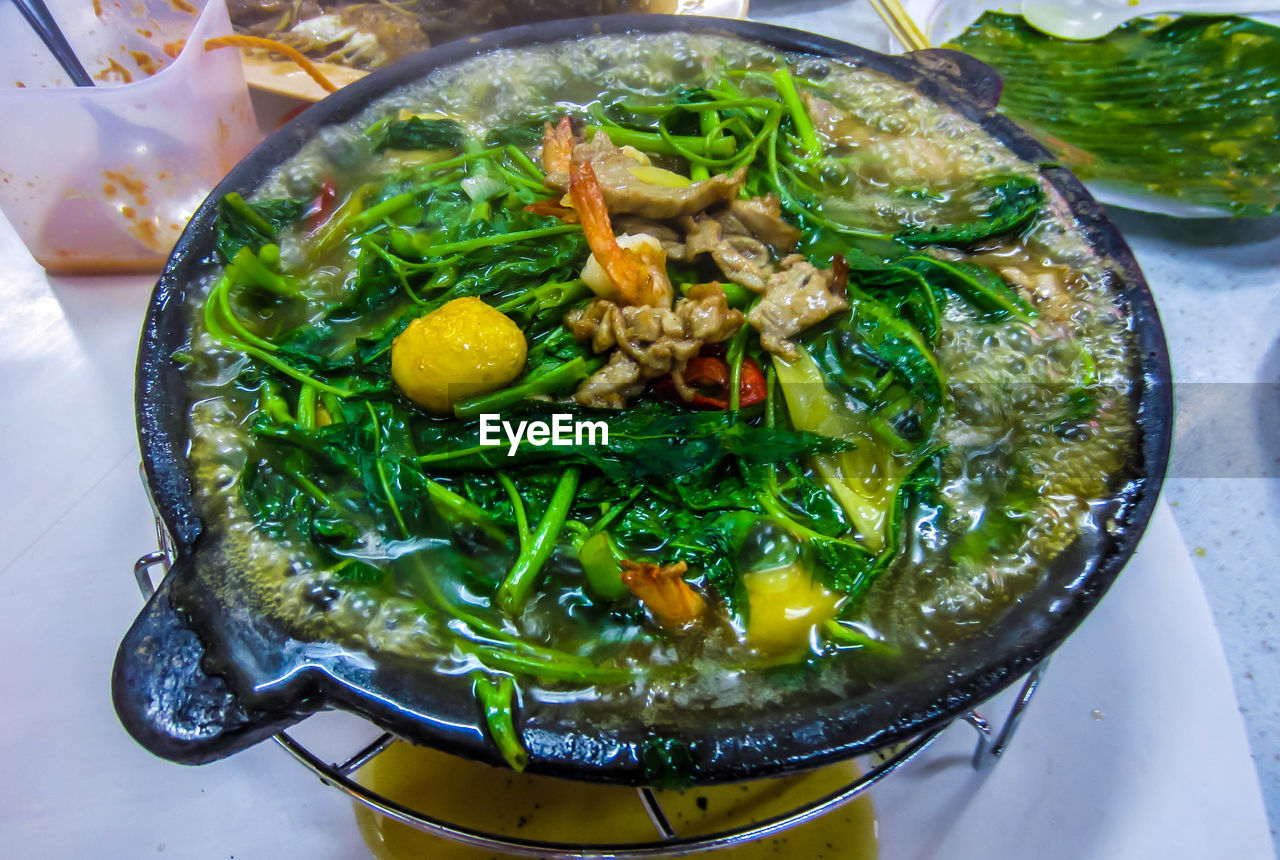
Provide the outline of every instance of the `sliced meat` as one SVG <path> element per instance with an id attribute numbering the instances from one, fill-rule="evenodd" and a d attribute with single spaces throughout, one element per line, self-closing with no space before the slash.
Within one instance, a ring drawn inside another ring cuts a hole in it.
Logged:
<path id="1" fill-rule="evenodd" d="M 808 115 L 816 131 L 832 143 L 856 146 L 869 144 L 872 140 L 872 130 L 829 101 L 805 91 L 800 93 Z"/>
<path id="2" fill-rule="evenodd" d="M 612 220 L 618 235 L 628 234 L 632 235 L 641 234 L 652 236 L 660 241 L 666 249 L 667 244 L 674 245 L 682 245 L 680 235 L 678 231 L 664 222 L 632 215 L 624 215 Z M 683 252 L 682 246 L 679 252 Z"/>
<path id="3" fill-rule="evenodd" d="M 732 233 L 726 234 L 723 223 L 714 216 L 704 213 L 684 218 L 682 223 L 686 230 L 685 246 L 687 259 L 692 259 L 704 253 L 709 254 L 727 279 L 757 292 L 764 290 L 767 277 L 772 272 L 770 250 L 764 243 L 753 236 L 742 233 Z"/>
<path id="4" fill-rule="evenodd" d="M 802 96 L 815 129 L 832 144 L 852 148 L 859 163 L 857 171 L 868 178 L 890 184 L 917 185 L 923 182 L 949 183 L 961 179 L 955 173 L 962 166 L 940 146 L 922 134 L 908 130 L 893 132 L 873 127 L 824 99 L 805 92 Z"/>
<path id="5" fill-rule="evenodd" d="M 1002 243 L 985 245 L 981 253 L 967 254 L 954 251 L 944 254 L 942 248 L 929 248 L 930 254 L 941 259 L 962 260 L 995 269 L 1007 281 L 1017 287 L 1023 298 L 1032 304 L 1043 319 L 1060 324 L 1069 324 L 1078 304 L 1075 294 L 1086 286 L 1081 275 L 1067 266 L 1052 263 L 1037 255 L 1030 253 L 1019 244 Z"/>
<path id="6" fill-rule="evenodd" d="M 615 145 L 604 132 L 597 132 L 591 141 L 573 147 L 572 163 L 590 162 L 603 193 L 610 215 L 635 214 L 654 219 L 674 218 L 703 210 L 717 203 L 729 201 L 735 196 L 745 180 L 746 167 L 741 168 L 731 176 L 721 174 L 685 186 L 673 187 L 644 179 L 645 168 L 656 170 Z"/>
<path id="7" fill-rule="evenodd" d="M 604 408 L 621 408 L 642 389 L 645 381 L 670 374 L 683 398 L 689 401 L 695 394 L 683 381 L 683 371 L 689 360 L 698 354 L 704 344 L 724 342 L 739 330 L 744 321 L 742 312 L 729 308 L 720 284 L 696 285 L 671 308 L 632 305 L 622 306 L 601 298 L 566 315 L 565 323 L 579 340 L 589 340 L 595 353 L 615 349 L 609 364 L 583 382 L 574 397 L 582 405 Z"/>
<path id="8" fill-rule="evenodd" d="M 1004 266 L 999 269 L 1000 275 L 1019 288 L 1024 298 L 1035 306 L 1040 316 L 1057 323 L 1069 323 L 1075 306 L 1071 293 L 1071 281 L 1075 276 L 1066 266 L 1053 266 L 1030 272 L 1018 266 Z"/>
<path id="9" fill-rule="evenodd" d="M 729 203 L 729 218 L 724 220 L 726 232 L 739 232 L 748 233 L 781 253 L 791 252 L 798 243 L 802 235 L 800 230 L 782 219 L 779 197 L 772 194 L 745 200 L 735 199 Z M 734 222 L 741 225 L 741 231 L 734 229 Z"/>
<path id="10" fill-rule="evenodd" d="M 624 409 L 628 402 L 643 391 L 647 382 L 639 363 L 621 351 L 615 351 L 606 365 L 581 384 L 573 398 L 580 404 L 591 408 L 612 409 Z"/>
<path id="11" fill-rule="evenodd" d="M 774 252 L 789 252 L 799 241 L 800 231 L 783 220 L 779 201 L 774 195 L 734 201 L 715 210 L 684 217 L 680 222 L 685 234 L 684 248 L 667 248 L 668 256 L 677 260 L 691 260 L 702 254 L 709 254 L 727 279 L 756 292 L 764 291 L 766 280 L 774 271 L 771 262 Z"/>
<path id="12" fill-rule="evenodd" d="M 799 255 L 792 255 L 781 261 L 778 271 L 769 277 L 763 297 L 747 317 L 748 323 L 759 332 L 761 345 L 771 353 L 791 361 L 797 356 L 796 346 L 788 339 L 813 325 L 849 307 L 845 292 L 845 283 L 836 271 L 818 269 Z"/>

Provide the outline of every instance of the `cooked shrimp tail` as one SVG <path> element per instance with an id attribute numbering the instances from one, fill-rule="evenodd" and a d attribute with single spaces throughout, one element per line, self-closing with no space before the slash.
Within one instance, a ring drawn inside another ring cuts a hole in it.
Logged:
<path id="1" fill-rule="evenodd" d="M 688 567 L 684 561 L 662 567 L 652 563 L 623 560 L 621 579 L 628 589 L 644 603 L 655 620 L 668 629 L 683 629 L 698 622 L 706 611 L 706 603 L 702 596 L 682 578 Z"/>
<path id="2" fill-rule="evenodd" d="M 623 304 L 670 307 L 672 291 L 665 269 L 665 257 L 660 248 L 625 248 L 620 245 L 615 235 L 603 195 L 591 164 L 584 160 L 573 162 L 570 172 L 570 197 L 579 217 L 591 252 L 613 285 Z"/>
<path id="3" fill-rule="evenodd" d="M 550 122 L 545 123 L 543 141 L 542 162 L 544 170 L 548 177 L 563 177 L 569 174 L 572 151 L 577 142 L 573 133 L 569 117 L 565 115 L 554 128 Z"/>

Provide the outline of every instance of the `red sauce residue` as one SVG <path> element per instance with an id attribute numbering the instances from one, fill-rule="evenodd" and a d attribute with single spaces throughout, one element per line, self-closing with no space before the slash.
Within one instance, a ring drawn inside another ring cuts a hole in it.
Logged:
<path id="1" fill-rule="evenodd" d="M 129 54 L 142 72 L 148 77 L 153 75 L 160 71 L 164 68 L 164 64 L 143 51 L 130 51 Z"/>
<path id="2" fill-rule="evenodd" d="M 123 216 L 127 219 L 134 219 L 136 216 L 136 210 L 130 206 L 123 206 L 120 211 Z"/>
<path id="3" fill-rule="evenodd" d="M 23 82 L 19 81 L 15 81 L 15 87 L 20 88 L 26 88 L 26 84 Z"/>
<path id="4" fill-rule="evenodd" d="M 116 194 L 117 190 L 116 186 L 109 183 L 105 183 L 102 188 L 104 195 L 109 196 Z"/>
<path id="5" fill-rule="evenodd" d="M 93 0 L 92 6 L 94 12 L 97 17 L 101 18 L 103 15 L 103 11 L 102 6 L 100 0 Z"/>
<path id="6" fill-rule="evenodd" d="M 172 6 L 179 11 L 194 15 L 197 13 L 197 9 L 185 0 L 170 0 Z"/>
<path id="7" fill-rule="evenodd" d="M 137 28 L 136 31 L 138 33 L 143 37 L 148 39 L 153 38 L 154 34 L 152 30 L 140 28 Z"/>
<path id="8" fill-rule="evenodd" d="M 161 244 L 161 239 L 158 228 L 152 220 L 146 219 L 135 221 L 133 226 L 129 229 L 129 233 L 149 247 L 153 248 Z"/>
<path id="9" fill-rule="evenodd" d="M 185 39 L 181 39 L 174 42 L 167 43 L 163 45 L 163 50 L 166 55 L 172 58 L 176 59 L 185 46 Z"/>
<path id="10" fill-rule="evenodd" d="M 122 82 L 127 84 L 133 81 L 133 75 L 113 58 L 107 58 L 107 66 L 93 76 L 96 80 L 107 81 L 117 77 Z"/>
<path id="11" fill-rule="evenodd" d="M 128 173 L 116 171 L 103 171 L 103 176 L 111 182 L 121 187 L 139 201 L 140 205 L 145 203 L 145 193 L 147 189 L 146 183 L 132 175 L 132 168 L 127 168 Z"/>

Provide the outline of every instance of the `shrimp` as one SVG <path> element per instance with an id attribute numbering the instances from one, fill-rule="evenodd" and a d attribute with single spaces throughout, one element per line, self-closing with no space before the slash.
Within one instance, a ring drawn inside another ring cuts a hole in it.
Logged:
<path id="1" fill-rule="evenodd" d="M 555 200 L 541 200 L 525 206 L 524 211 L 541 216 L 558 218 L 565 223 L 579 223 L 577 212 L 573 209 L 565 206 Z"/>
<path id="2" fill-rule="evenodd" d="M 590 163 L 584 160 L 572 163 L 570 173 L 570 197 L 581 222 L 593 259 L 603 270 L 623 304 L 670 308 L 674 291 L 666 273 L 666 256 L 657 240 L 628 242 L 631 247 L 622 247 L 615 236 L 602 192 Z"/>
<path id="3" fill-rule="evenodd" d="M 647 562 L 633 562 L 625 559 L 621 561 L 623 583 L 646 605 L 655 620 L 668 629 L 679 630 L 692 626 L 700 620 L 706 609 L 705 599 L 682 578 L 687 569 L 685 562 L 662 566 Z"/>
<path id="4" fill-rule="evenodd" d="M 543 169 L 547 176 L 547 182 L 551 187 L 563 189 L 567 183 L 571 164 L 572 151 L 577 142 L 573 133 L 569 117 L 565 115 L 554 128 L 548 121 L 544 126 L 542 158 Z"/>

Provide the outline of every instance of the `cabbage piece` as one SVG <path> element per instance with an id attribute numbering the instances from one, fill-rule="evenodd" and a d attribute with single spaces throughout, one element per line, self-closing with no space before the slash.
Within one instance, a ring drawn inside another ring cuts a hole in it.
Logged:
<path id="1" fill-rule="evenodd" d="M 864 417 L 852 410 L 829 391 L 819 367 L 807 350 L 801 348 L 795 361 L 788 363 L 775 355 L 773 361 L 793 425 L 796 429 L 853 442 L 852 450 L 811 456 L 811 463 L 842 507 L 866 547 L 875 553 L 883 547 L 897 489 L 909 470 L 888 448 L 870 433 Z"/>

